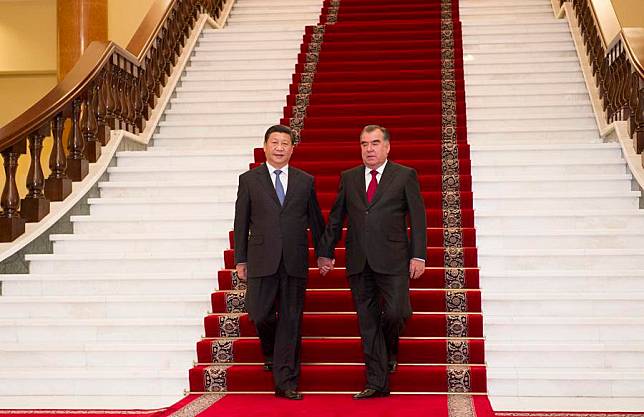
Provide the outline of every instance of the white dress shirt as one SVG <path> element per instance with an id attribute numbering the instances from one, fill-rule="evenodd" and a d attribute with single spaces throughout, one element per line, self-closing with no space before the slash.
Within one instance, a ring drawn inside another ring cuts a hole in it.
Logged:
<path id="1" fill-rule="evenodd" d="M 281 171 L 280 177 L 280 181 L 283 187 L 284 191 L 285 195 L 286 194 L 288 186 L 288 164 L 280 169 Z M 278 169 L 271 166 L 267 161 L 266 163 L 270 177 L 274 187 L 275 187 L 275 183 L 276 179 L 275 172 Z"/>
<path id="2" fill-rule="evenodd" d="M 365 191 L 367 191 L 372 178 L 371 171 L 373 170 L 365 166 L 365 185 L 366 183 Z M 388 160 L 384 160 L 386 161 L 379 167 L 375 169 L 378 173 L 376 176 L 376 180 L 378 184 L 379 184 L 386 165 Z"/>

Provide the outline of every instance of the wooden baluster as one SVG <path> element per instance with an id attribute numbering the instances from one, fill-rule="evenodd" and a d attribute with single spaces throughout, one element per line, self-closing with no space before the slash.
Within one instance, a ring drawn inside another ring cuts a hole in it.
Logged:
<path id="1" fill-rule="evenodd" d="M 89 163 L 85 156 L 84 151 L 85 145 L 80 122 L 82 100 L 79 98 L 73 99 L 72 123 L 72 127 L 68 134 L 67 143 L 68 156 L 67 157 L 67 176 L 73 181 L 81 181 L 88 174 L 89 168 Z"/>
<path id="2" fill-rule="evenodd" d="M 18 164 L 18 157 L 27 151 L 24 139 L 20 144 L 13 146 L 2 151 L 1 153 L 4 159 L 5 183 L 0 200 L 0 205 L 4 211 L 0 215 L 0 242 L 11 242 L 24 233 L 25 229 L 25 221 L 21 216 L 19 210 L 20 199 L 16 183 L 16 171 Z"/>
<path id="3" fill-rule="evenodd" d="M 147 104 L 148 108 L 153 108 L 156 106 L 157 98 L 155 94 L 156 89 L 156 85 L 155 64 L 154 60 L 155 54 L 153 49 L 150 53 L 150 57 L 146 65 L 146 80 L 148 92 L 148 100 Z"/>
<path id="4" fill-rule="evenodd" d="M 136 83 L 135 106 L 135 121 L 137 129 L 137 133 L 143 132 L 145 129 L 147 116 L 146 111 L 148 107 L 147 104 L 148 93 L 146 85 L 146 73 L 141 67 L 136 69 L 137 75 L 135 82 Z"/>
<path id="5" fill-rule="evenodd" d="M 29 191 L 25 198 L 21 202 L 20 209 L 22 218 L 27 222 L 38 222 L 44 218 L 50 211 L 50 202 L 45 196 L 44 190 L 45 182 L 41 161 L 41 156 L 44 137 L 49 135 L 50 131 L 49 125 L 46 127 L 35 132 L 29 135 L 29 150 L 31 159 L 30 163 L 30 167 L 27 178 L 27 187 Z"/>
<path id="6" fill-rule="evenodd" d="M 639 74 L 635 73 L 636 80 L 634 81 L 634 85 L 635 93 L 637 96 L 637 104 L 635 105 L 634 130 L 632 131 L 633 139 L 638 145 L 642 143 L 642 148 L 644 148 L 644 78 L 639 77 Z"/>
<path id="7" fill-rule="evenodd" d="M 114 113 L 116 121 L 115 128 L 116 130 L 123 129 L 123 119 L 122 115 L 123 105 L 122 95 L 123 91 L 122 80 L 122 72 L 119 63 L 115 63 L 114 68 L 114 90 L 113 88 L 115 102 Z"/>
<path id="8" fill-rule="evenodd" d="M 160 96 L 161 88 L 161 83 L 160 81 L 162 76 L 161 72 L 160 63 L 161 60 L 160 53 L 159 41 L 157 39 L 157 45 L 154 49 L 152 53 L 151 64 L 152 70 L 152 74 L 154 78 L 153 85 L 153 89 L 151 95 L 151 106 L 152 108 L 156 107 L 157 100 Z"/>
<path id="9" fill-rule="evenodd" d="M 52 123 L 53 139 L 53 146 L 49 162 L 51 173 L 45 182 L 45 195 L 51 201 L 63 201 L 71 192 L 72 182 L 66 174 L 67 162 L 65 155 L 63 141 L 64 120 L 63 113 L 56 115 Z"/>
<path id="10" fill-rule="evenodd" d="M 130 63 L 128 75 L 128 115 L 129 131 L 136 134 L 136 101 L 138 100 L 135 75 L 136 69 L 135 65 Z"/>
<path id="11" fill-rule="evenodd" d="M 98 125 L 97 119 L 98 99 L 99 91 L 97 87 L 98 83 L 89 87 L 84 101 L 81 122 L 81 126 L 85 143 L 84 153 L 89 162 L 93 163 L 97 161 L 101 154 L 101 142 L 97 139 Z"/>
<path id="12" fill-rule="evenodd" d="M 110 136 L 110 129 L 107 120 L 107 114 L 106 105 L 109 86 L 107 80 L 107 70 L 103 69 L 96 83 L 96 97 L 97 105 L 96 109 L 97 121 L 97 131 L 96 138 L 100 143 L 101 145 L 105 145 L 109 142 Z"/>
<path id="13" fill-rule="evenodd" d="M 115 69 L 113 63 L 108 63 L 106 68 L 105 89 L 105 97 L 106 119 L 107 125 L 110 130 L 117 129 L 117 123 L 118 125 L 117 117 L 115 112 L 116 102 L 115 75 Z"/>

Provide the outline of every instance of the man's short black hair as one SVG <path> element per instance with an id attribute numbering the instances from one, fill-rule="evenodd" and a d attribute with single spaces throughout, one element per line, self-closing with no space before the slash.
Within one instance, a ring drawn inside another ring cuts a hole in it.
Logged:
<path id="1" fill-rule="evenodd" d="M 290 128 L 286 126 L 282 125 L 274 125 L 270 127 L 269 127 L 264 136 L 264 143 L 267 143 L 269 137 L 272 133 L 276 132 L 288 134 L 290 138 L 291 142 L 291 144 L 294 144 L 294 141 L 292 132 Z"/>

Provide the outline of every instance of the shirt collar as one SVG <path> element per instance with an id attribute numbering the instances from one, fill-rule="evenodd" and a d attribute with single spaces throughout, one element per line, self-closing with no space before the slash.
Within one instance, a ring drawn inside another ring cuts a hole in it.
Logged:
<path id="1" fill-rule="evenodd" d="M 266 162 L 266 165 L 269 171 L 269 173 L 272 177 L 274 174 L 274 172 L 278 169 L 268 164 L 270 163 Z M 288 175 L 288 165 L 286 165 L 280 169 L 282 173 Z"/>
<path id="2" fill-rule="evenodd" d="M 380 167 L 376 168 L 376 171 L 381 175 L 383 174 L 385 167 L 388 161 L 389 160 L 385 160 L 383 164 Z M 372 169 L 371 169 L 366 166 L 365 167 L 365 175 L 370 175 Z"/>

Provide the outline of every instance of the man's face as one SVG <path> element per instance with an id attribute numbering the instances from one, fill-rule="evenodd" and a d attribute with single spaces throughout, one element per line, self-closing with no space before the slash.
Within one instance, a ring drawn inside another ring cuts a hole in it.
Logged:
<path id="1" fill-rule="evenodd" d="M 382 131 L 378 129 L 371 132 L 367 132 L 363 133 L 360 139 L 361 150 L 363 162 L 365 166 L 371 169 L 375 169 L 382 165 L 387 158 L 390 148 L 389 142 L 384 140 L 384 135 Z"/>
<path id="2" fill-rule="evenodd" d="M 294 149 L 290 136 L 286 133 L 278 132 L 274 132 L 269 135 L 268 139 L 264 145 L 264 149 L 267 161 L 270 165 L 278 169 L 283 167 L 288 164 Z"/>

